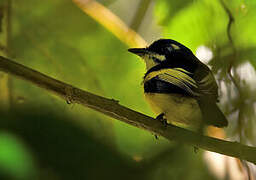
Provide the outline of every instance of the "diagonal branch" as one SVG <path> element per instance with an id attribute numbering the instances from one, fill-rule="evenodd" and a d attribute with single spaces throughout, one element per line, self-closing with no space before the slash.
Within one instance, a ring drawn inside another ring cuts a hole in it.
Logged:
<path id="1" fill-rule="evenodd" d="M 157 121 L 150 117 L 125 107 L 121 105 L 116 101 L 112 99 L 108 99 L 85 91 L 60 81 L 47 76 L 39 72 L 24 66 L 6 58 L 0 56 L 0 70 L 18 77 L 28 81 L 33 84 L 52 92 L 71 103 L 77 103 L 95 110 L 106 115 L 119 120 L 126 123 L 146 130 L 155 134 L 163 136 L 167 139 L 187 144 L 198 147 L 203 149 L 246 160 L 256 164 L 256 148 L 254 147 L 243 145 L 239 143 L 226 141 L 214 138 L 201 135 L 172 125 L 168 125 L 167 127 L 163 126 L 161 122 Z"/>
<path id="2" fill-rule="evenodd" d="M 80 9 L 99 23 L 112 33 L 120 40 L 126 44 L 131 47 L 142 47 L 147 45 L 147 44 L 143 38 L 133 30 L 128 27 L 122 20 L 108 9 L 98 2 L 94 0 L 72 0 Z"/>

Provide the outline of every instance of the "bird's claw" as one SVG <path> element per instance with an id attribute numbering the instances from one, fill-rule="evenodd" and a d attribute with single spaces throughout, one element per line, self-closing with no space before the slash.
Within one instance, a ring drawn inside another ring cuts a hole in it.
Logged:
<path id="1" fill-rule="evenodd" d="M 161 121 L 159 122 L 163 122 L 162 123 L 166 128 L 168 124 L 167 122 L 167 118 L 166 120 L 165 115 L 166 114 L 163 113 L 159 114 L 156 118 L 156 120 Z"/>

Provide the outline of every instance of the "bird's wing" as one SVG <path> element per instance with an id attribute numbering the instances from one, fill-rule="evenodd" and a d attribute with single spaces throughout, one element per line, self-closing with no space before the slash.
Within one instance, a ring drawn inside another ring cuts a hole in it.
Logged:
<path id="1" fill-rule="evenodd" d="M 197 82 L 198 87 L 198 91 L 200 94 L 199 98 L 197 100 L 206 123 L 212 125 L 219 127 L 223 127 L 228 125 L 228 122 L 225 116 L 218 107 L 216 103 L 218 100 L 218 86 L 214 77 L 212 73 L 209 68 L 205 65 L 204 64 L 200 64 L 196 71 L 195 71 L 193 75 L 193 79 Z"/>
<path id="2" fill-rule="evenodd" d="M 200 64 L 195 72 L 194 71 L 193 78 L 198 86 L 198 91 L 201 97 L 208 98 L 215 102 L 219 101 L 218 100 L 218 86 L 217 84 L 214 76 L 210 70 L 206 65 L 202 64 Z"/>
<path id="3" fill-rule="evenodd" d="M 224 115 L 220 110 L 216 104 L 218 96 L 218 88 L 217 84 L 213 75 L 207 66 L 200 69 L 196 70 L 193 74 L 181 68 L 170 68 L 162 69 L 157 71 L 153 71 L 147 74 L 144 79 L 144 83 L 149 80 L 156 77 L 160 80 L 165 82 L 170 83 L 182 89 L 189 94 L 197 99 L 199 105 L 206 123 L 212 125 L 219 127 L 227 126 L 228 123 Z"/>
<path id="4" fill-rule="evenodd" d="M 165 68 L 167 69 L 162 69 L 157 71 L 153 71 L 147 74 L 145 78 L 144 77 L 144 82 L 148 81 L 153 78 L 157 77 L 160 80 L 165 82 L 170 83 L 182 89 L 192 96 L 196 96 L 200 95 L 197 92 L 198 87 L 197 82 L 189 75 L 192 75 L 193 74 L 181 68 Z"/>

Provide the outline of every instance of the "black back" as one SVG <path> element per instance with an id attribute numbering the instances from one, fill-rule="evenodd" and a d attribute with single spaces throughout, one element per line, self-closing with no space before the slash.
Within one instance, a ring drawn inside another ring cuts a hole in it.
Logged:
<path id="1" fill-rule="evenodd" d="M 160 39 L 151 44 L 147 49 L 148 51 L 153 52 L 154 52 L 161 55 L 165 55 L 166 59 L 166 60 L 148 70 L 145 75 L 145 77 L 150 73 L 154 71 L 156 71 L 167 68 L 181 68 L 186 70 L 187 71 L 192 73 L 190 76 L 194 79 L 193 75 L 194 73 L 200 65 L 200 63 L 202 64 L 194 55 L 191 50 L 176 41 L 168 39 Z M 144 91 L 146 92 L 159 93 L 177 93 L 185 95 L 191 95 L 184 90 L 174 85 L 160 80 L 156 77 L 144 83 Z M 179 47 L 179 49 L 174 49 L 172 45 L 173 44 Z"/>

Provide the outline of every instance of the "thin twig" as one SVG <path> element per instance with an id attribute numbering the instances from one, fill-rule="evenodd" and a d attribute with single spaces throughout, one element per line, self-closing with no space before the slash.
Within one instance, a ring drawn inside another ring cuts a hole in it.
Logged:
<path id="1" fill-rule="evenodd" d="M 233 41 L 231 34 L 231 27 L 235 20 L 231 12 L 224 2 L 222 1 L 224 0 L 220 0 L 221 5 L 222 3 L 223 8 L 228 16 L 229 20 L 227 26 L 227 34 L 229 42 L 229 44 L 231 47 L 233 51 L 234 56 L 233 57 L 230 62 L 230 64 L 228 70 L 228 75 L 230 79 L 234 85 L 236 87 L 237 91 L 239 97 L 242 98 L 242 90 L 239 83 L 232 74 L 232 68 L 235 76 L 236 72 L 235 71 L 233 68 L 233 64 L 237 57 L 237 52 L 234 44 Z M 242 139 L 243 119 L 243 104 L 241 104 L 239 109 L 238 118 L 238 128 L 240 140 L 240 143 Z"/>
<path id="2" fill-rule="evenodd" d="M 234 48 L 234 46 L 231 34 L 231 27 L 234 22 L 235 19 L 234 18 L 231 12 L 224 2 L 222 1 L 224 0 L 220 0 L 220 2 L 225 11 L 228 16 L 229 20 L 227 27 L 227 35 L 230 42 L 233 46 Z"/>
<path id="3" fill-rule="evenodd" d="M 171 125 L 165 126 L 160 122 L 150 117 L 125 107 L 121 105 L 116 101 L 112 99 L 108 99 L 85 91 L 45 75 L 39 72 L 24 66 L 4 57 L 0 56 L 0 70 L 11 74 L 28 81 L 42 88 L 52 92 L 58 96 L 62 98 L 71 103 L 77 103 L 95 110 L 106 115 L 136 127 L 141 128 L 153 133 L 164 137 L 169 140 L 176 141 L 180 143 L 184 143 L 196 147 L 230 156 L 246 160 L 256 164 L 256 148 L 254 147 L 243 145 L 239 143 L 226 141 L 210 137 L 204 136 L 194 132 L 178 127 Z"/>
<path id="4" fill-rule="evenodd" d="M 233 50 L 234 58 L 231 59 L 230 64 L 228 70 L 228 74 L 231 81 L 232 81 L 236 88 L 238 93 L 239 98 L 242 99 L 242 90 L 239 83 L 234 77 L 232 74 L 232 72 L 233 64 L 237 57 L 237 53 L 231 34 L 231 27 L 235 20 L 233 15 L 230 10 L 223 1 L 224 0 L 220 0 L 220 2 L 222 5 L 229 19 L 227 27 L 227 34 L 229 42 L 229 44 Z M 242 109 L 244 108 L 243 101 L 239 108 L 238 117 L 238 127 L 240 142 L 243 142 L 243 132 L 242 134 L 243 128 L 243 114 L 244 110 Z M 243 165 L 246 170 L 248 177 L 248 179 L 251 179 L 251 174 L 250 169 L 248 165 L 245 161 L 241 160 L 241 161 Z M 235 70 L 234 73 L 235 75 Z"/>
<path id="5" fill-rule="evenodd" d="M 235 21 L 233 16 L 231 12 L 224 2 L 222 1 L 224 0 L 220 0 L 220 2 L 223 8 L 228 16 L 228 21 L 229 19 L 227 26 L 226 32 L 228 37 L 229 43 L 232 48 L 235 55 L 236 55 L 236 51 L 233 41 L 231 34 L 231 29 L 232 25 L 234 22 Z M 233 76 L 231 71 L 232 71 L 233 64 L 234 60 L 232 59 L 229 66 L 228 70 L 228 74 L 230 78 L 230 79 L 236 87 L 238 90 L 239 91 L 240 87 L 239 89 L 239 84 L 238 84 Z"/>

